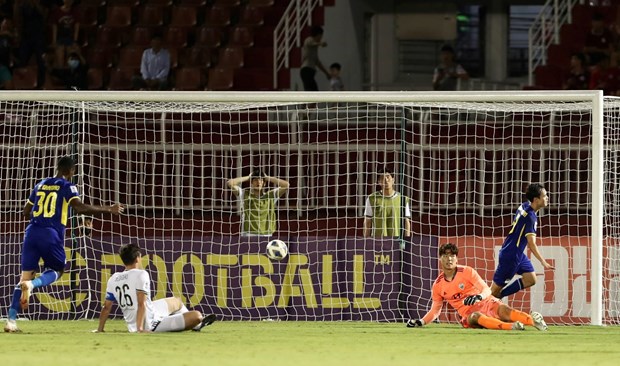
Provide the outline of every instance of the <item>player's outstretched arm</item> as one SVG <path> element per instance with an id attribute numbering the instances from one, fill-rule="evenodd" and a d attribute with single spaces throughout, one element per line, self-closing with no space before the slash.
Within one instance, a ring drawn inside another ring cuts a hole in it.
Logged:
<path id="1" fill-rule="evenodd" d="M 111 206 L 97 206 L 84 204 L 79 198 L 77 199 L 72 199 L 70 202 L 71 207 L 77 214 L 84 215 L 93 215 L 107 213 L 118 215 L 124 211 L 124 206 L 118 203 Z"/>
<path id="2" fill-rule="evenodd" d="M 546 269 L 555 269 L 554 266 L 549 263 L 544 259 L 540 253 L 536 244 L 536 236 L 534 235 L 529 235 L 527 236 L 528 248 L 532 253 L 539 261 L 543 266 Z"/>
<path id="3" fill-rule="evenodd" d="M 104 332 L 104 330 L 105 324 L 108 318 L 111 311 L 113 302 L 109 300 L 105 300 L 104 306 L 100 314 L 99 320 L 99 324 L 98 328 L 95 332 Z"/>

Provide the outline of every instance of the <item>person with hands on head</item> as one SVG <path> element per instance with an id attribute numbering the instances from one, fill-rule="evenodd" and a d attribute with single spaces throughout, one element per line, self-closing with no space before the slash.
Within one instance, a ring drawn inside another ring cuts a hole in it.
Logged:
<path id="1" fill-rule="evenodd" d="M 547 331 L 547 326 L 541 313 L 533 312 L 529 315 L 525 313 L 511 308 L 492 296 L 490 289 L 475 270 L 471 267 L 457 265 L 458 257 L 458 249 L 456 245 L 451 243 L 446 243 L 439 248 L 440 264 L 440 273 L 432 287 L 432 305 L 430 310 L 422 319 L 409 319 L 406 326 L 412 328 L 421 327 L 430 323 L 440 315 L 444 302 L 448 302 L 458 313 L 461 317 L 460 322 L 464 328 L 482 328 L 500 330 L 524 330 L 525 325 L 532 326 L 542 331 Z"/>
<path id="2" fill-rule="evenodd" d="M 241 232 L 241 236 L 260 236 L 269 237 L 276 231 L 277 225 L 276 211 L 275 210 L 277 201 L 288 191 L 290 185 L 287 181 L 276 177 L 268 176 L 259 169 L 254 169 L 250 175 L 236 178 L 228 180 L 227 185 L 240 200 L 242 207 Z M 265 183 L 270 183 L 278 186 L 273 189 L 265 191 L 264 189 Z M 240 187 L 240 184 L 250 180 L 250 188 L 245 190 Z"/>

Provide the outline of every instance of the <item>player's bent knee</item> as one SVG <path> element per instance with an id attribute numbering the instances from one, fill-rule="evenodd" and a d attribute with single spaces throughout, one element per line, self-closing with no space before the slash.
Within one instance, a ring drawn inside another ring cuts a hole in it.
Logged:
<path id="1" fill-rule="evenodd" d="M 530 287 L 535 285 L 537 281 L 537 278 L 534 272 L 530 272 L 532 273 L 526 273 L 522 275 L 522 280 L 524 288 Z"/>
<path id="2" fill-rule="evenodd" d="M 185 322 L 185 330 L 189 330 L 199 325 L 202 320 L 202 314 L 197 311 L 193 310 L 185 313 L 183 315 Z"/>
<path id="3" fill-rule="evenodd" d="M 468 317 L 468 321 L 470 325 L 476 325 L 478 324 L 478 320 L 480 317 L 481 313 L 479 312 L 472 312 Z"/>

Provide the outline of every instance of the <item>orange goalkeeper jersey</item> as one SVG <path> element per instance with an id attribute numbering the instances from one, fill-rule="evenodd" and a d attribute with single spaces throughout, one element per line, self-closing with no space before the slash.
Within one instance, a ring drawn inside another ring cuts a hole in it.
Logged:
<path id="1" fill-rule="evenodd" d="M 468 296 L 480 294 L 484 298 L 490 296 L 491 292 L 488 286 L 474 269 L 468 266 L 457 266 L 457 271 L 454 277 L 451 281 L 447 281 L 444 277 L 444 273 L 441 273 L 435 281 L 432 288 L 432 308 L 423 318 L 425 324 L 428 324 L 438 317 L 443 306 L 443 302 L 446 301 L 463 317 L 469 315 L 471 306 L 464 305 L 463 300 Z"/>

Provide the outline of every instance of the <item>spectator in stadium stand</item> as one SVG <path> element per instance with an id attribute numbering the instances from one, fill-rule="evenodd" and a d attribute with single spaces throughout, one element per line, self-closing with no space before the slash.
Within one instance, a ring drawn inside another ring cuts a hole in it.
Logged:
<path id="1" fill-rule="evenodd" d="M 79 16 L 77 8 L 74 5 L 74 0 L 64 0 L 62 5 L 53 8 L 50 18 L 52 25 L 52 46 L 55 50 L 56 57 L 55 64 L 58 67 L 65 64 L 66 55 L 70 52 L 69 48 L 78 42 L 79 30 Z"/>
<path id="2" fill-rule="evenodd" d="M 39 87 L 44 84 L 46 71 L 44 54 L 46 50 L 46 41 L 47 9 L 42 5 L 41 0 L 16 0 L 15 4 L 14 19 L 17 31 L 17 37 L 19 41 L 19 49 L 18 54 L 19 62 L 19 66 L 27 66 L 33 54 L 38 67 L 37 80 Z"/>
<path id="3" fill-rule="evenodd" d="M 310 32 L 310 36 L 305 39 L 302 50 L 302 66 L 300 70 L 300 76 L 302 80 L 304 91 L 319 91 L 315 78 L 316 70 L 318 68 L 325 74 L 328 79 L 331 77 L 328 71 L 321 62 L 318 56 L 318 48 L 327 46 L 326 42 L 322 41 L 323 33 L 323 29 L 318 26 L 313 26 Z"/>
<path id="4" fill-rule="evenodd" d="M 55 77 L 62 81 L 63 84 L 67 90 L 88 90 L 88 66 L 83 56 L 79 52 L 79 48 L 75 47 L 72 48 L 73 52 L 69 53 L 67 61 L 67 66 L 62 68 L 54 68 L 51 73 L 53 77 Z"/>
<path id="5" fill-rule="evenodd" d="M 162 48 L 162 37 L 159 35 L 154 35 L 151 40 L 151 48 L 147 49 L 143 52 L 140 70 L 140 75 L 132 77 L 132 85 L 134 89 L 145 90 L 165 90 L 169 88 L 170 54 L 167 50 Z"/>
<path id="6" fill-rule="evenodd" d="M 448 45 L 444 45 L 440 51 L 440 64 L 435 68 L 433 78 L 433 89 L 436 90 L 448 91 L 457 89 L 458 79 L 468 80 L 469 76 L 467 72 L 460 64 L 456 63 L 454 49 Z"/>
<path id="7" fill-rule="evenodd" d="M 4 18 L 0 24 L 0 89 L 13 89 L 11 69 L 13 62 L 13 57 L 12 50 L 15 44 L 15 31 L 11 18 Z"/>
<path id="8" fill-rule="evenodd" d="M 575 53 L 571 56 L 570 63 L 570 70 L 568 76 L 563 85 L 563 88 L 567 90 L 587 90 L 589 87 L 590 78 L 590 74 L 586 66 L 586 56 L 582 53 Z"/>
<path id="9" fill-rule="evenodd" d="M 341 69 L 341 65 L 338 63 L 333 63 L 330 67 L 330 90 L 333 91 L 344 91 L 344 86 L 341 76 L 340 78 Z"/>
<path id="10" fill-rule="evenodd" d="M 589 65 L 597 65 L 604 55 L 609 56 L 613 49 L 613 35 L 610 30 L 606 28 L 602 14 L 596 13 L 592 15 L 591 29 L 586 38 L 585 45 L 583 50 L 589 60 Z"/>
<path id="11" fill-rule="evenodd" d="M 603 56 L 598 65 L 592 71 L 590 82 L 590 89 L 597 90 L 603 90 L 605 95 L 617 95 L 620 88 L 620 70 L 617 66 L 615 61 L 610 59 L 609 55 L 603 55 Z"/>

